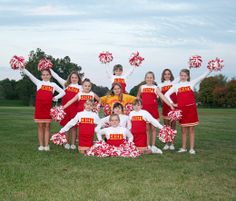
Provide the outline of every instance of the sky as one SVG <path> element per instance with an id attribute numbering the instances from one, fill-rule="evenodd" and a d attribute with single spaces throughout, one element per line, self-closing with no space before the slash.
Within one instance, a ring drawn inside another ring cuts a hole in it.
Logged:
<path id="1" fill-rule="evenodd" d="M 130 67 L 128 60 L 132 52 L 139 51 L 141 56 L 145 58 L 142 65 L 136 69 L 127 82 L 128 89 L 144 80 L 144 74 L 148 71 L 153 71 L 156 76 L 156 81 L 159 82 L 163 68 L 170 68 L 177 77 L 180 69 L 188 67 L 188 58 L 192 55 L 201 55 L 203 59 L 203 66 L 199 69 L 192 69 L 191 74 L 192 79 L 205 72 L 208 60 L 218 57 L 224 59 L 225 66 L 221 73 L 231 78 L 236 76 L 235 60 L 236 54 L 236 0 L 201 0 L 197 1 L 189 0 L 69 0 L 42 0 L 38 1 L 28 0 L 0 0 L 0 80 L 7 78 L 12 79 L 21 79 L 19 71 L 13 71 L 9 65 L 9 61 L 13 55 L 17 55 L 27 57 L 30 51 L 39 48 L 56 58 L 70 57 L 73 62 L 81 66 L 85 76 L 91 79 L 95 84 L 109 87 L 110 83 L 105 72 L 105 66 L 98 61 L 98 54 L 103 51 L 111 51 L 115 59 L 108 65 L 112 72 L 112 66 L 120 62 L 124 67 L 124 72 L 128 71 Z"/>

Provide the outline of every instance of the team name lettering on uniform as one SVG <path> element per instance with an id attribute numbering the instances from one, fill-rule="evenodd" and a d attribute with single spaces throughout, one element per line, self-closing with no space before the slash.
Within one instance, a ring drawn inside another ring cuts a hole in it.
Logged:
<path id="1" fill-rule="evenodd" d="M 115 77 L 114 82 L 119 83 L 125 83 L 125 80 L 122 78 L 116 78 Z"/>
<path id="2" fill-rule="evenodd" d="M 67 89 L 68 91 L 77 93 L 81 90 L 77 89 L 79 88 L 73 87 L 68 86 Z"/>
<path id="3" fill-rule="evenodd" d="M 92 118 L 81 118 L 81 123 L 92 124 L 94 124 L 94 119 Z"/>
<path id="4" fill-rule="evenodd" d="M 132 121 L 143 121 L 143 117 L 141 116 L 132 116 Z"/>
<path id="5" fill-rule="evenodd" d="M 187 87 L 182 87 L 178 88 L 178 92 L 185 92 L 192 91 L 191 87 L 189 86 L 185 86 Z"/>
<path id="6" fill-rule="evenodd" d="M 42 85 L 41 88 L 41 90 L 48 91 L 52 92 L 53 91 L 53 87 L 51 86 L 46 85 Z"/>
<path id="7" fill-rule="evenodd" d="M 113 140 L 120 140 L 124 139 L 123 134 L 110 134 L 110 138 L 108 139 Z"/>
<path id="8" fill-rule="evenodd" d="M 88 100 L 93 99 L 93 96 L 89 95 L 81 95 L 80 100 Z"/>
<path id="9" fill-rule="evenodd" d="M 172 86 L 173 85 L 166 85 L 168 86 L 163 86 L 162 88 L 162 92 L 165 92 L 169 90 Z"/>
<path id="10" fill-rule="evenodd" d="M 143 91 L 145 93 L 154 93 L 155 91 L 155 89 L 153 88 L 144 88 Z"/>

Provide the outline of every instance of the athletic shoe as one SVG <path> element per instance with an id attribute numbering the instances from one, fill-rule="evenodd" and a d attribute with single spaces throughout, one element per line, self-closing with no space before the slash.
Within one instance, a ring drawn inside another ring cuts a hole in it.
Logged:
<path id="1" fill-rule="evenodd" d="M 44 147 L 43 146 L 39 146 L 38 149 L 38 151 L 44 151 Z"/>
<path id="2" fill-rule="evenodd" d="M 164 151 L 165 149 L 165 151 L 171 148 L 170 147 L 167 143 L 163 148 Z"/>
<path id="3" fill-rule="evenodd" d="M 156 146 L 152 146 L 151 149 L 152 153 L 161 154 L 163 153 L 161 149 L 157 148 Z"/>
<path id="4" fill-rule="evenodd" d="M 174 149 L 175 151 L 175 148 L 173 144 L 172 143 L 169 147 L 169 149 L 173 151 Z"/>
<path id="5" fill-rule="evenodd" d="M 180 148 L 178 151 L 178 153 L 183 153 L 187 152 L 187 149 Z"/>
<path id="6" fill-rule="evenodd" d="M 70 148 L 70 143 L 69 145 L 68 143 L 64 145 L 64 148 L 69 150 Z"/>
<path id="7" fill-rule="evenodd" d="M 151 150 L 151 146 L 149 145 L 148 144 L 148 149 Z"/>
<path id="8" fill-rule="evenodd" d="M 50 147 L 49 146 L 45 146 L 44 149 L 46 151 L 50 151 Z"/>
<path id="9" fill-rule="evenodd" d="M 76 148 L 76 146 L 74 144 L 70 146 L 70 149 L 75 150 Z"/>
<path id="10" fill-rule="evenodd" d="M 191 154 L 196 154 L 196 151 L 194 149 L 190 149 L 189 152 Z"/>

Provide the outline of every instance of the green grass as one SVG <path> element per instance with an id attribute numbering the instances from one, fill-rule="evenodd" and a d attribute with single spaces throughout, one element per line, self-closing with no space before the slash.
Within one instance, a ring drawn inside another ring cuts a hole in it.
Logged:
<path id="1" fill-rule="evenodd" d="M 199 114 L 201 123 L 196 129 L 196 155 L 182 154 L 167 152 L 162 155 L 148 155 L 135 159 L 113 158 L 100 158 L 86 157 L 77 153 L 77 151 L 66 151 L 62 147 L 51 145 L 51 152 L 37 152 L 37 136 L 36 125 L 33 121 L 33 108 L 29 107 L 0 107 L 0 200 L 8 200 L 12 201 L 17 200 L 40 200 L 44 201 L 48 200 L 52 201 L 56 200 L 113 201 L 119 200 L 126 201 L 155 201 L 159 200 L 174 201 L 194 200 L 198 201 L 221 200 L 236 200 L 236 182 L 235 178 L 236 174 L 236 109 L 199 109 Z M 59 124 L 53 123 L 51 128 L 52 132 L 59 130 Z M 176 147 L 180 147 L 180 132 L 177 141 Z M 163 145 L 158 141 L 159 147 Z"/>

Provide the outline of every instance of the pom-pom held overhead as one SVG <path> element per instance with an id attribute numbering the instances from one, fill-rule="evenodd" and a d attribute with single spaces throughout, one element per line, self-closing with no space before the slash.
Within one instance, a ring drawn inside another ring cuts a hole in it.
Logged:
<path id="1" fill-rule="evenodd" d="M 65 114 L 64 110 L 62 106 L 56 106 L 58 107 L 51 108 L 50 113 L 51 116 L 53 120 L 59 122 L 63 119 L 64 119 L 66 112 Z"/>
<path id="2" fill-rule="evenodd" d="M 168 113 L 168 117 L 169 117 L 171 121 L 179 121 L 182 117 L 182 111 L 178 109 L 174 109 L 176 110 L 173 110 Z"/>
<path id="3" fill-rule="evenodd" d="M 52 64 L 51 60 L 44 58 L 40 60 L 38 64 L 38 69 L 39 71 L 46 70 L 52 68 L 53 64 Z"/>
<path id="4" fill-rule="evenodd" d="M 100 62 L 105 64 L 109 63 L 113 60 L 113 56 L 112 53 L 111 53 L 107 51 L 105 52 L 101 52 L 99 55 L 99 60 Z"/>
<path id="5" fill-rule="evenodd" d="M 198 55 L 193 55 L 195 56 L 191 56 L 189 59 L 189 68 L 197 68 L 201 67 L 202 63 L 202 57 Z"/>
<path id="6" fill-rule="evenodd" d="M 66 135 L 63 133 L 57 133 L 53 134 L 50 140 L 55 144 L 58 145 L 62 145 L 66 143 L 67 143 Z"/>
<path id="7" fill-rule="evenodd" d="M 170 126 L 164 126 L 159 132 L 158 136 L 160 141 L 164 143 L 172 142 L 174 138 L 176 135 L 177 131 L 172 129 Z"/>
<path id="8" fill-rule="evenodd" d="M 139 156 L 140 156 L 141 153 L 140 152 L 136 147 L 133 142 L 126 142 L 126 141 L 118 147 L 116 147 L 112 145 L 110 145 L 103 141 L 98 141 L 100 142 L 96 142 L 86 153 L 87 156 L 106 157 L 122 157 L 135 158 Z"/>
<path id="9" fill-rule="evenodd" d="M 26 63 L 24 57 L 20 56 L 18 56 L 14 55 L 11 59 L 9 63 L 10 63 L 11 67 L 13 70 L 25 68 Z"/>
<path id="10" fill-rule="evenodd" d="M 140 66 L 144 59 L 144 58 L 139 55 L 139 52 L 135 52 L 137 53 L 132 53 L 129 60 L 130 65 L 138 67 L 139 66 Z"/>
<path id="11" fill-rule="evenodd" d="M 215 71 L 221 71 L 221 70 L 224 66 L 223 62 L 225 61 L 217 57 L 215 60 L 210 60 L 208 63 L 208 64 L 207 68 L 212 71 L 212 70 Z"/>

